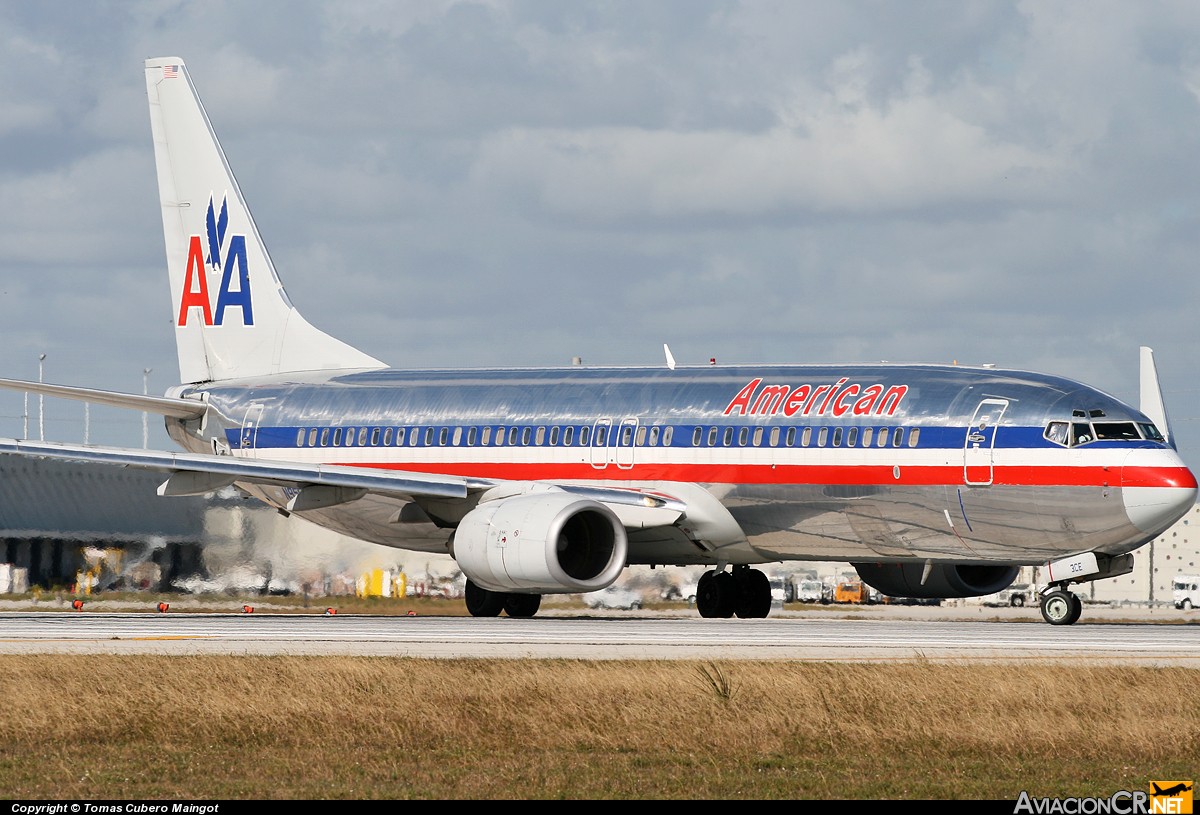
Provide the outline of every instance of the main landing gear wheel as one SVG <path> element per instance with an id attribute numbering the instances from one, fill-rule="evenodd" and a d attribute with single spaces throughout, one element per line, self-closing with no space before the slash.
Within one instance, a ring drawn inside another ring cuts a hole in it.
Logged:
<path id="1" fill-rule="evenodd" d="M 709 571 L 704 573 L 698 582 L 696 596 L 696 606 L 700 616 L 707 618 L 729 618 L 735 615 L 741 618 L 764 618 L 768 616 L 772 602 L 770 581 L 763 572 L 743 566 L 737 566 L 732 573 L 727 571 Z"/>
<path id="2" fill-rule="evenodd" d="M 719 572 L 709 571 L 703 574 L 698 582 L 696 596 L 696 606 L 701 617 L 710 618 L 728 618 L 733 616 L 737 597 L 737 584 L 732 574 L 724 571 Z"/>
<path id="3" fill-rule="evenodd" d="M 542 596 L 538 594 L 527 594 L 509 593 L 504 596 L 503 608 L 508 617 L 521 618 L 533 617 L 540 607 Z"/>
<path id="4" fill-rule="evenodd" d="M 1043 595 L 1040 602 L 1042 616 L 1045 621 L 1053 625 L 1071 625 L 1078 621 L 1082 611 L 1082 601 L 1070 591 L 1060 589 L 1056 589 Z"/>
<path id="5" fill-rule="evenodd" d="M 473 616 L 480 617 L 496 617 L 504 610 L 506 595 L 502 593 L 488 590 L 477 586 L 471 581 L 467 579 L 465 587 L 465 601 L 468 612 Z"/>
<path id="6" fill-rule="evenodd" d="M 772 602 L 770 580 L 761 570 L 744 568 L 735 568 L 734 575 L 738 590 L 738 596 L 735 608 L 735 615 L 740 618 L 764 618 L 768 616 Z"/>

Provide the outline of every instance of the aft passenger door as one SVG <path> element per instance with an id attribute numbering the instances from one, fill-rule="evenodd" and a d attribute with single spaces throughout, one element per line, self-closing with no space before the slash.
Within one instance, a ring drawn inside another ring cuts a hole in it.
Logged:
<path id="1" fill-rule="evenodd" d="M 249 458 L 257 458 L 256 446 L 257 436 L 263 413 L 264 408 L 263 404 L 252 404 L 248 408 L 241 427 L 239 446 L 243 456 Z"/>
<path id="2" fill-rule="evenodd" d="M 966 485 L 979 486 L 989 485 L 993 482 L 994 472 L 994 450 L 996 431 L 1009 404 L 1008 400 L 989 398 L 982 400 L 977 407 L 967 428 L 964 446 L 964 481 Z"/>

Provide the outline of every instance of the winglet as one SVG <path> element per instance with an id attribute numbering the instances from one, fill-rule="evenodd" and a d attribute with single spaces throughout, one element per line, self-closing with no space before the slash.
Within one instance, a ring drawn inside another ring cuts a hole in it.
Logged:
<path id="1" fill-rule="evenodd" d="M 1177 447 L 1170 431 L 1168 418 L 1159 383 L 1152 349 L 1143 345 L 1140 349 L 1140 410 L 1155 423 L 1171 447 Z"/>
<path id="2" fill-rule="evenodd" d="M 676 362 L 667 344 L 663 345 L 667 363 L 669 369 L 674 370 L 676 366 Z"/>

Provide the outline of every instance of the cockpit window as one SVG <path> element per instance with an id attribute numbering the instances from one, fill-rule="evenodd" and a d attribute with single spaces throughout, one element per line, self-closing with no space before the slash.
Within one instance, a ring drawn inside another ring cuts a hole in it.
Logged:
<path id="1" fill-rule="evenodd" d="M 1090 424 L 1086 423 L 1076 422 L 1071 425 L 1071 442 L 1072 446 L 1085 444 L 1094 440 L 1092 433 Z"/>
<path id="2" fill-rule="evenodd" d="M 1113 422 L 1093 422 L 1092 425 L 1097 439 L 1106 440 L 1138 440 L 1142 439 L 1134 422 Z"/>
<path id="3" fill-rule="evenodd" d="M 1054 443 L 1066 446 L 1068 438 L 1068 423 L 1061 421 L 1055 421 L 1049 423 L 1044 434 L 1045 438 Z"/>
<path id="4" fill-rule="evenodd" d="M 1155 425 L 1150 423 L 1139 423 L 1139 427 L 1144 437 L 1152 441 L 1165 442 L 1164 438 Z"/>

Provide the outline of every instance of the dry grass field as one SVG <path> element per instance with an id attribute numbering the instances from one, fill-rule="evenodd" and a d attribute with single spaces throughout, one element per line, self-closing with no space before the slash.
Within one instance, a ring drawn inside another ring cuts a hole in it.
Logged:
<path id="1" fill-rule="evenodd" d="M 959 799 L 1015 801 L 1022 791 L 1045 797 L 1107 797 L 1119 790 L 1146 790 L 1151 779 L 1194 778 L 1200 731 L 1200 678 L 1195 670 L 1137 667 L 956 666 L 919 661 L 886 665 L 735 661 L 427 660 L 371 657 L 37 656 L 0 656 L 0 788 L 8 799 L 236 800 L 263 799 Z"/>

